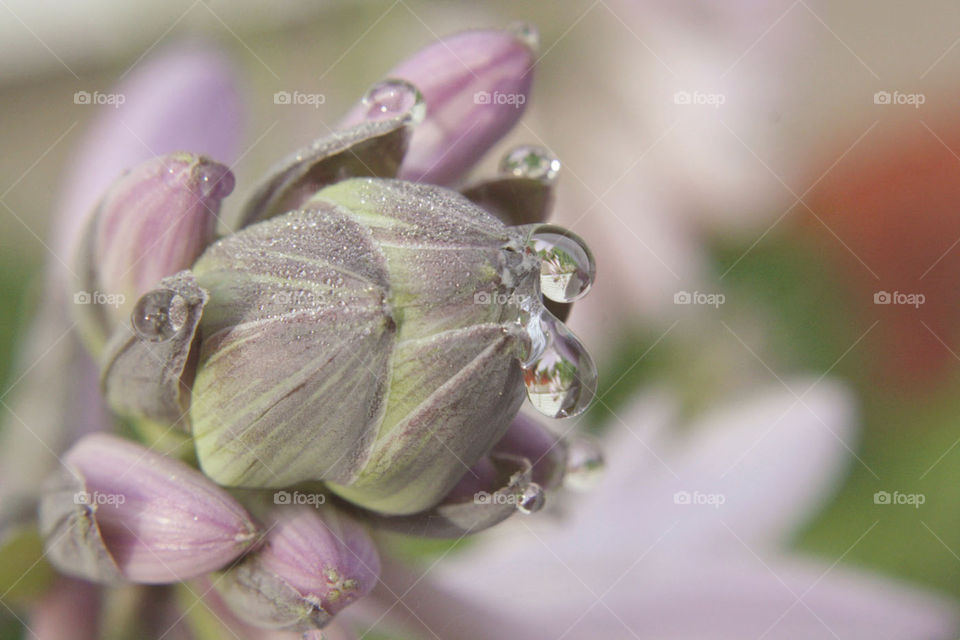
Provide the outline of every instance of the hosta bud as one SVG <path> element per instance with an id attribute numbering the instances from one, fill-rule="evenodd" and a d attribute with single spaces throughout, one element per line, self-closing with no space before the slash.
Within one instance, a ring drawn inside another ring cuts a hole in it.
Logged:
<path id="1" fill-rule="evenodd" d="M 138 297 L 151 288 L 162 278 L 189 267 L 214 237 L 216 220 L 222 199 L 232 191 L 235 180 L 228 168 L 204 157 L 182 152 L 152 159 L 139 165 L 120 178 L 107 192 L 89 221 L 75 259 L 80 280 L 74 295 L 74 310 L 84 337 L 93 351 L 98 351 L 116 327 L 129 324 L 130 313 Z"/>
<path id="2" fill-rule="evenodd" d="M 284 505 L 275 507 L 268 518 L 270 525 L 263 547 L 249 555 L 214 581 L 216 588 L 237 617 L 264 628 L 306 631 L 323 627 L 343 608 L 369 592 L 378 581 L 380 566 L 375 546 L 365 530 L 358 524 L 328 505 L 317 507 Z"/>
<path id="3" fill-rule="evenodd" d="M 109 583 L 124 580 L 145 583 L 178 582 L 222 567 L 238 556 L 255 541 L 257 529 L 243 508 L 229 495 L 200 473 L 180 462 L 115 436 L 96 434 L 83 438 L 67 452 L 63 459 L 65 471 L 47 487 L 40 504 L 40 525 L 46 540 L 48 558 L 60 571 L 90 580 Z"/>
<path id="4" fill-rule="evenodd" d="M 200 465 L 217 483 L 231 486 L 280 487 L 308 480 L 322 480 L 343 497 L 366 508 L 389 514 L 411 514 L 435 505 L 504 434 L 523 400 L 524 384 L 535 407 L 553 417 L 576 415 L 588 406 L 596 381 L 595 367 L 578 339 L 544 308 L 539 293 L 567 302 L 584 294 L 593 280 L 592 258 L 580 240 L 565 230 L 545 225 L 509 227 L 457 193 L 435 186 L 392 180 L 354 178 L 323 188 L 297 210 L 250 226 L 211 245 L 194 266 L 195 282 L 209 296 L 197 330 L 201 338 L 190 402 L 190 419 Z"/>
<path id="5" fill-rule="evenodd" d="M 469 170 L 486 151 L 514 126 L 522 115 L 529 94 L 535 57 L 536 35 L 531 27 L 525 26 L 516 30 L 479 30 L 462 32 L 430 44 L 391 70 L 386 77 L 405 80 L 419 89 L 426 104 L 426 118 L 414 130 L 409 149 L 398 176 L 402 179 L 439 184 L 451 184 Z M 351 126 L 366 119 L 377 117 L 376 96 L 369 96 L 346 116 L 343 126 Z"/>
<path id="6" fill-rule="evenodd" d="M 192 395 L 191 418 L 200 463 L 206 473 L 223 485 L 282 486 L 313 478 L 331 482 L 340 494 L 363 506 L 391 513 L 412 513 L 435 504 L 504 433 L 524 397 L 520 359 L 528 347 L 517 300 L 534 297 L 537 264 L 518 242 L 519 230 L 509 228 L 456 193 L 437 187 L 390 180 L 352 179 L 323 189 L 299 211 L 254 225 L 213 244 L 194 266 L 196 278 L 210 298 L 201 321 L 201 351 Z"/>

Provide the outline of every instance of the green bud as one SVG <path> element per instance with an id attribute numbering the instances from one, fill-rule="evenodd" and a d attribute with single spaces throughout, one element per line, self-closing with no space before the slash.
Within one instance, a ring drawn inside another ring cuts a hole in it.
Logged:
<path id="1" fill-rule="evenodd" d="M 210 295 L 200 323 L 201 347 L 191 402 L 191 421 L 201 467 L 218 483 L 234 486 L 279 487 L 307 480 L 324 480 L 343 497 L 365 507 L 386 513 L 412 513 L 435 505 L 505 432 L 525 396 L 520 362 L 530 345 L 521 323 L 523 300 L 535 297 L 539 264 L 523 247 L 524 236 L 452 191 L 433 186 L 381 179 L 350 179 L 322 189 L 299 210 L 252 225 L 210 246 L 193 268 L 199 285 Z"/>

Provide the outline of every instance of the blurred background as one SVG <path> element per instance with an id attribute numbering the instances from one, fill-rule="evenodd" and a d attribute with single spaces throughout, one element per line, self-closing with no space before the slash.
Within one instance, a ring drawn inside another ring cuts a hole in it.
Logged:
<path id="1" fill-rule="evenodd" d="M 540 29 L 540 55 L 527 116 L 476 172 L 493 172 L 501 150 L 523 141 L 548 146 L 563 163 L 555 220 L 582 235 L 598 257 L 598 284 L 569 321 L 599 361 L 601 400 L 583 421 L 585 429 L 618 429 L 617 416 L 639 392 L 669 392 L 690 417 L 772 385 L 803 395 L 784 380 L 826 378 L 843 382 L 855 397 L 857 435 L 844 443 L 850 459 L 826 503 L 791 539 L 797 550 L 833 562 L 876 570 L 960 597 L 960 235 L 960 5 L 954 2 L 758 0 L 634 0 L 466 3 L 455 1 L 342 2 L 221 0 L 57 3 L 46 1 L 0 0 L 0 354 L 3 389 L 16 380 L 10 357 L 29 322 L 54 231 L 48 221 L 62 194 L 63 176 L 88 123 L 111 104 L 76 104 L 75 92 L 106 92 L 152 52 L 190 39 L 217 42 L 241 69 L 248 113 L 242 158 L 234 168 L 239 185 L 249 184 L 277 158 L 331 128 L 352 103 L 397 60 L 442 35 L 466 28 L 530 21 Z M 323 104 L 277 106 L 272 95 L 287 89 L 323 93 Z M 877 491 L 925 497 L 917 508 L 894 508 L 874 498 Z"/>

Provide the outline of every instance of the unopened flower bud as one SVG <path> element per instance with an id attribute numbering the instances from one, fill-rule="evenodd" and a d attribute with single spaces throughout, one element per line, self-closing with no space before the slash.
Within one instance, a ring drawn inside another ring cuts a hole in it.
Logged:
<path id="1" fill-rule="evenodd" d="M 524 30 L 477 30 L 458 33 L 428 45 L 392 69 L 385 77 L 405 80 L 420 90 L 426 105 L 426 118 L 414 130 L 409 150 L 398 175 L 401 179 L 450 185 L 467 172 L 488 149 L 513 127 L 522 115 L 529 95 L 535 58 L 535 32 L 527 26 Z M 354 108 L 346 117 L 343 126 L 350 126 L 377 115 L 367 100 Z"/>
<path id="2" fill-rule="evenodd" d="M 204 157 L 186 153 L 177 153 L 148 160 L 122 176 L 105 195 L 89 222 L 75 258 L 76 272 L 80 277 L 74 296 L 74 311 L 85 339 L 92 350 L 97 353 L 116 327 L 128 324 L 131 311 L 139 296 L 156 285 L 160 279 L 189 267 L 214 237 L 216 221 L 221 202 L 233 189 L 234 177 L 228 168 Z"/>
<path id="3" fill-rule="evenodd" d="M 222 567 L 239 555 L 255 541 L 257 529 L 244 509 L 230 496 L 200 473 L 181 462 L 115 436 L 96 434 L 82 439 L 62 458 L 66 471 L 47 488 L 40 505 L 40 526 L 46 540 L 48 559 L 63 572 L 90 580 L 108 583 L 125 580 L 143 583 L 168 583 L 181 581 Z"/>
<path id="4" fill-rule="evenodd" d="M 466 470 L 502 436 L 518 409 L 524 393 L 520 360 L 526 347 L 519 301 L 535 295 L 536 261 L 515 242 L 519 235 L 456 193 L 432 186 L 390 180 L 352 179 L 323 189 L 300 210 L 247 228 L 212 245 L 194 266 L 197 280 L 210 298 L 201 321 L 202 346 L 192 395 L 191 420 L 203 471 L 222 484 L 244 486 L 283 486 L 310 479 L 328 480 L 340 494 L 363 506 L 393 513 L 413 513 L 438 502 Z"/>
<path id="5" fill-rule="evenodd" d="M 214 581 L 216 588 L 237 617 L 264 628 L 307 631 L 323 627 L 342 609 L 371 590 L 378 580 L 380 567 L 379 558 L 372 540 L 361 526 L 329 505 L 319 507 L 282 505 L 274 508 L 269 515 L 270 525 L 265 544 Z"/>

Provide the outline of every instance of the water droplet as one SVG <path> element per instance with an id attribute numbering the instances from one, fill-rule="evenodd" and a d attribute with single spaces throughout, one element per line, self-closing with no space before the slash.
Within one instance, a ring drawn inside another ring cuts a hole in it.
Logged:
<path id="1" fill-rule="evenodd" d="M 202 160 L 197 167 L 194 174 L 198 182 L 198 187 L 201 195 L 206 198 L 214 198 L 221 199 L 231 194 L 235 186 L 235 178 L 233 173 L 225 166 L 213 162 Z"/>
<path id="2" fill-rule="evenodd" d="M 539 358 L 523 366 L 528 398 L 536 409 L 545 415 L 555 418 L 569 417 L 578 415 L 587 409 L 595 396 L 597 381 L 597 370 L 592 358 L 578 338 L 559 320 L 545 309 L 541 315 L 542 331 L 546 338 L 546 344 Z"/>
<path id="3" fill-rule="evenodd" d="M 568 445 L 566 469 L 563 482 L 565 486 L 575 490 L 582 491 L 593 489 L 598 485 L 604 471 L 604 460 L 601 448 L 595 439 L 585 436 L 577 436 Z"/>
<path id="4" fill-rule="evenodd" d="M 540 287 L 543 295 L 552 300 L 565 303 L 572 302 L 585 296 L 591 287 L 595 277 L 595 264 L 592 253 L 582 239 L 571 231 L 555 225 L 541 225 L 536 228 L 529 241 L 531 248 L 541 259 Z"/>
<path id="5" fill-rule="evenodd" d="M 399 79 L 386 79 L 376 84 L 370 88 L 362 100 L 367 109 L 367 120 L 381 120 L 395 118 L 401 118 L 412 124 L 418 124 L 425 118 L 427 106 L 420 91 L 413 85 L 405 80 Z"/>
<path id="6" fill-rule="evenodd" d="M 560 162 L 550 151 L 543 147 L 532 145 L 523 145 L 514 148 L 501 158 L 500 169 L 501 173 L 517 177 L 526 178 L 540 181 L 546 184 L 555 183 L 561 167 Z"/>
<path id="7" fill-rule="evenodd" d="M 535 26 L 529 23 L 520 21 L 512 23 L 507 26 L 507 30 L 511 32 L 520 40 L 530 48 L 535 53 L 539 51 L 539 33 Z"/>
<path id="8" fill-rule="evenodd" d="M 522 487 L 518 494 L 516 507 L 519 512 L 528 515 L 536 512 L 543 508 L 545 501 L 545 492 L 539 484 L 531 482 Z"/>
<path id="9" fill-rule="evenodd" d="M 152 342 L 161 342 L 173 338 L 186 324 L 188 313 L 188 307 L 186 299 L 172 290 L 163 288 L 151 291 L 142 296 L 137 302 L 131 314 L 131 321 L 133 329 L 140 338 Z"/>

